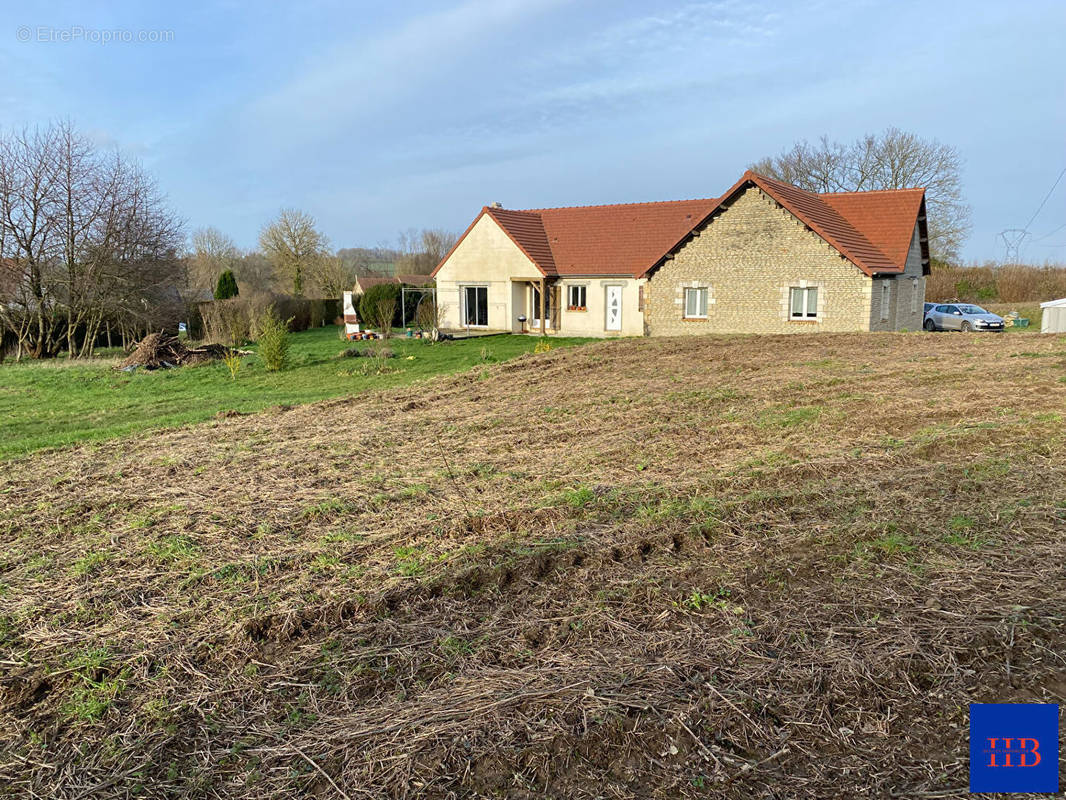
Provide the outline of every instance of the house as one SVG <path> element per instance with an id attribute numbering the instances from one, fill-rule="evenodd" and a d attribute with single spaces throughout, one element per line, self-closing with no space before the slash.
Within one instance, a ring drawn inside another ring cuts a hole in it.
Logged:
<path id="1" fill-rule="evenodd" d="M 433 273 L 445 330 L 503 331 L 587 336 L 666 335 L 732 332 L 759 332 L 919 330 L 922 325 L 925 283 L 929 262 L 923 189 L 817 194 L 748 171 L 723 196 L 712 199 L 524 210 L 485 206 Z"/>
<path id="2" fill-rule="evenodd" d="M 429 275 L 402 274 L 393 276 L 379 275 L 361 275 L 357 277 L 352 291 L 359 296 L 372 286 L 383 284 L 407 285 L 417 287 L 433 285 L 433 277 Z"/>
<path id="3" fill-rule="evenodd" d="M 1066 298 L 1062 298 L 1057 300 L 1041 303 L 1042 315 L 1041 333 L 1066 333 Z"/>

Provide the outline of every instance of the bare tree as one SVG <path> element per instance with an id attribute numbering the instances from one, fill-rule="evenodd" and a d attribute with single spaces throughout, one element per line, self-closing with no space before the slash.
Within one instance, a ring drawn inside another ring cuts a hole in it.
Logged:
<path id="1" fill-rule="evenodd" d="M 892 127 L 877 135 L 868 135 L 850 144 L 841 144 L 823 136 L 815 145 L 803 140 L 778 156 L 765 158 L 751 165 L 752 170 L 813 192 L 837 192 L 922 187 L 927 190 L 927 209 L 931 256 L 940 261 L 955 260 L 970 229 L 970 207 L 963 201 L 961 178 L 962 159 L 956 148 Z"/>
<path id="2" fill-rule="evenodd" d="M 309 284 L 320 297 L 329 298 L 340 298 L 345 290 L 350 290 L 357 276 L 354 270 L 347 267 L 344 260 L 335 255 L 324 254 L 312 263 L 309 272 Z"/>
<path id="3" fill-rule="evenodd" d="M 317 230 L 314 219 L 302 211 L 284 208 L 276 220 L 263 228 L 259 238 L 260 247 L 279 273 L 289 278 L 295 295 L 303 295 L 305 279 L 328 250 L 328 242 L 324 234 Z"/>
<path id="4" fill-rule="evenodd" d="M 396 262 L 396 274 L 405 274 L 428 275 L 452 248 L 458 238 L 457 234 L 440 229 L 425 229 L 419 230 L 411 229 L 399 235 L 399 247 L 400 255 Z"/>
<path id="5" fill-rule="evenodd" d="M 70 356 L 90 355 L 101 325 L 114 319 L 141 329 L 175 298 L 177 251 L 181 236 L 180 223 L 164 205 L 153 183 L 138 167 L 115 153 L 101 152 L 66 122 L 0 137 L 0 258 L 7 266 L 8 296 L 0 307 L 0 324 L 17 335 L 20 351 L 37 358 L 55 356 L 65 344 Z"/>
<path id="6" fill-rule="evenodd" d="M 213 290 L 220 275 L 228 269 L 236 273 L 241 254 L 232 239 L 221 231 L 213 227 L 206 227 L 195 230 L 191 237 L 189 282 L 193 288 L 201 292 L 209 292 Z"/>
<path id="7" fill-rule="evenodd" d="M 438 340 L 446 306 L 438 303 L 438 299 L 435 291 L 427 291 L 420 297 L 415 313 L 415 322 L 420 330 L 430 333 L 434 341 Z"/>
<path id="8" fill-rule="evenodd" d="M 233 269 L 239 285 L 246 286 L 255 291 L 266 292 L 278 288 L 273 264 L 262 252 L 254 251 L 245 254 L 238 260 Z"/>
<path id="9" fill-rule="evenodd" d="M 387 276 L 393 274 L 394 264 L 400 256 L 398 250 L 382 245 L 374 248 L 344 248 L 338 249 L 336 255 L 342 260 L 344 267 L 356 275 L 361 276 L 383 275 Z"/>
<path id="10" fill-rule="evenodd" d="M 395 297 L 382 295 L 375 300 L 370 306 L 369 313 L 364 321 L 377 331 L 379 336 L 383 339 L 391 338 L 392 326 L 397 310 L 397 301 Z"/>

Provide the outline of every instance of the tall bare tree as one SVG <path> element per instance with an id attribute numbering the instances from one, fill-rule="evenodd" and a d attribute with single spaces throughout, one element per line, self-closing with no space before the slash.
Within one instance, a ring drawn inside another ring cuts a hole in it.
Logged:
<path id="1" fill-rule="evenodd" d="M 393 274 L 394 265 L 400 255 L 399 251 L 384 245 L 373 248 L 342 248 L 337 250 L 336 255 L 342 260 L 344 267 L 357 275 L 389 275 Z"/>
<path id="2" fill-rule="evenodd" d="M 428 275 L 437 265 L 454 245 L 458 238 L 457 234 L 440 229 L 411 229 L 399 235 L 399 245 L 400 255 L 396 262 L 396 274 Z"/>
<path id="3" fill-rule="evenodd" d="M 241 253 L 231 238 L 216 228 L 210 226 L 195 230 L 191 236 L 190 259 L 190 282 L 196 290 L 210 292 L 215 286 L 220 275 L 227 270 L 236 272 Z"/>
<path id="4" fill-rule="evenodd" d="M 328 253 L 328 240 L 316 227 L 313 217 L 301 211 L 293 209 L 283 209 L 276 220 L 264 227 L 260 233 L 259 242 L 261 250 L 270 259 L 278 273 L 289 277 L 294 295 L 303 295 L 305 280 L 321 258 Z"/>
<path id="5" fill-rule="evenodd" d="M 345 290 L 350 290 L 356 279 L 356 271 L 348 266 L 345 260 L 336 255 L 324 254 L 313 263 L 309 272 L 309 284 L 319 297 L 328 298 L 340 298 Z"/>
<path id="6" fill-rule="evenodd" d="M 932 257 L 941 261 L 956 260 L 970 228 L 970 208 L 963 200 L 961 176 L 962 160 L 956 148 L 891 127 L 879 134 L 867 135 L 849 144 L 832 141 L 824 135 L 815 145 L 803 140 L 777 156 L 765 158 L 751 165 L 752 170 L 813 192 L 835 192 L 922 187 L 926 189 L 930 249 Z"/>
<path id="7" fill-rule="evenodd" d="M 277 280 L 273 264 L 263 253 L 256 251 L 246 253 L 238 260 L 233 269 L 239 285 L 247 287 L 255 291 L 267 292 L 276 288 Z"/>
<path id="8" fill-rule="evenodd" d="M 51 357 L 65 346 L 71 357 L 90 354 L 101 325 L 112 319 L 140 330 L 174 294 L 177 251 L 182 226 L 163 203 L 151 179 L 116 152 L 101 152 L 68 122 L 0 136 L 0 261 L 4 261 L 8 295 L 0 306 L 0 324 L 17 334 L 20 352 L 36 357 Z"/>

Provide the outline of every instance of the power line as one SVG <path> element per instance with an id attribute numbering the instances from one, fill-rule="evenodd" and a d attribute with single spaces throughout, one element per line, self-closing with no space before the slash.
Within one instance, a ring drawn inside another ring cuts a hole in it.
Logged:
<path id="1" fill-rule="evenodd" d="M 1037 209 L 1022 230 L 1027 231 L 1029 227 L 1036 218 L 1052 194 L 1064 175 L 1066 175 L 1066 168 L 1063 168 L 1053 185 L 1044 198 Z"/>
<path id="2" fill-rule="evenodd" d="M 1048 238 L 1066 227 L 1066 223 L 1064 223 L 1055 229 L 1043 235 L 1032 240 L 1032 243 L 1038 242 L 1044 239 Z"/>

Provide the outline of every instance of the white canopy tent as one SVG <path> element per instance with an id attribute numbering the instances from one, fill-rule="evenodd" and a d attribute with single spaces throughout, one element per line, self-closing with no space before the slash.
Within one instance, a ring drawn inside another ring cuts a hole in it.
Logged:
<path id="1" fill-rule="evenodd" d="M 1066 333 L 1066 298 L 1060 299 L 1047 302 L 1041 304 L 1042 313 L 1042 322 L 1041 333 Z"/>

